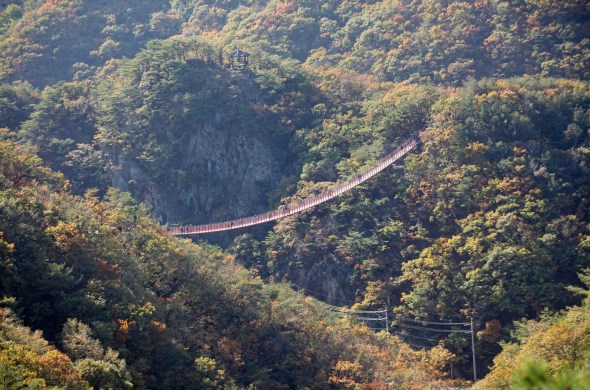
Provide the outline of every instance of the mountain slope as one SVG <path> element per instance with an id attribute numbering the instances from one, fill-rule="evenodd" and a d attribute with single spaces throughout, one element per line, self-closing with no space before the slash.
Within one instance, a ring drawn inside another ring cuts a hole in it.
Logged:
<path id="1" fill-rule="evenodd" d="M 445 382 L 442 371 L 451 354 L 441 348 L 429 352 L 414 352 L 393 336 L 373 333 L 346 320 L 337 320 L 314 303 L 282 285 L 262 283 L 260 279 L 215 249 L 168 237 L 163 229 L 153 223 L 143 208 L 135 206 L 128 195 L 110 191 L 107 204 L 100 201 L 90 192 L 83 197 L 69 195 L 62 176 L 42 167 L 38 158 L 27 153 L 17 144 L 0 140 L 0 292 L 3 306 L 9 306 L 30 328 L 42 330 L 46 339 L 56 343 L 69 357 L 48 346 L 39 333 L 33 333 L 15 322 L 15 316 L 3 308 L 0 312 L 0 383 L 34 382 L 40 384 L 85 388 L 87 382 L 94 387 L 135 388 L 205 388 L 257 386 L 261 388 L 326 387 L 331 383 L 368 384 L 382 387 L 391 382 L 407 387 Z"/>
<path id="2" fill-rule="evenodd" d="M 2 136 L 20 142 L 69 179 L 76 195 L 97 187 L 87 204 L 103 207 L 98 198 L 110 199 L 112 210 L 127 210 L 109 224 L 115 235 L 99 257 L 109 265 L 110 258 L 132 256 L 127 265 L 150 284 L 129 281 L 141 309 L 152 293 L 167 298 L 189 282 L 181 276 L 194 271 L 180 259 L 194 250 L 163 240 L 153 256 L 172 259 L 173 268 L 138 255 L 144 244 L 132 234 L 116 234 L 133 227 L 146 242 L 162 235 L 148 218 L 171 224 L 212 222 L 259 213 L 324 190 L 335 181 L 357 174 L 407 137 L 420 132 L 423 148 L 362 186 L 314 210 L 248 231 L 197 238 L 224 245 L 225 253 L 266 280 L 287 280 L 323 300 L 369 309 L 387 307 L 395 317 L 441 322 L 475 322 L 478 366 L 484 373 L 519 319 L 540 317 L 546 308 L 554 312 L 579 302 L 565 287 L 582 284 L 577 274 L 590 265 L 588 161 L 590 121 L 588 3 L 583 1 L 467 1 L 396 0 L 344 1 L 184 0 L 141 2 L 28 0 L 5 9 L 0 16 L 0 121 L 10 130 Z M 242 331 L 258 341 L 267 335 L 250 331 L 244 318 L 224 334 L 217 319 L 242 313 L 237 309 L 196 315 L 211 339 L 189 345 L 210 361 L 200 360 L 199 367 L 215 377 L 218 365 L 240 384 L 255 383 L 258 374 L 265 380 L 308 385 L 332 380 L 323 366 L 340 372 L 333 381 L 370 381 L 351 357 L 335 363 L 334 350 L 306 376 L 307 363 L 298 366 L 308 341 L 288 339 L 269 363 L 233 336 Z M 104 309 L 69 302 L 63 307 L 39 278 L 49 273 L 73 290 L 80 282 L 59 265 L 41 266 L 48 255 L 67 258 L 67 254 L 43 246 L 62 232 L 78 236 L 68 219 L 54 232 L 42 234 L 31 226 L 21 232 L 22 259 L 31 259 L 32 287 L 23 282 L 12 294 L 27 303 L 23 313 L 26 325 L 44 328 L 47 338 L 58 339 L 66 320 Z M 440 343 L 454 353 L 452 374 L 470 378 L 470 338 L 423 329 L 402 330 L 403 320 L 395 321 L 392 331 L 434 346 Z M 236 46 L 251 53 L 249 68 L 233 69 L 226 56 Z M 270 292 L 250 308 L 253 321 L 272 328 L 261 313 L 274 303 Z M 42 201 L 32 203 L 14 227 L 41 216 L 51 218 Z M 215 275 L 217 250 L 207 249 L 194 259 Z M 161 372 L 149 362 L 147 385 L 162 384 L 172 371 Z M 186 301 L 209 295 L 193 286 L 182 291 Z M 196 355 L 190 355 L 181 371 L 196 381 L 191 370 Z M 193 324 L 188 320 L 173 331 L 187 330 L 180 339 L 189 339 Z M 205 286 L 223 298 L 225 288 L 212 283 Z M 129 311 L 115 317 L 140 324 Z M 200 305 L 185 305 L 186 313 L 201 313 Z M 106 350 L 119 342 L 100 336 Z M 107 187 L 131 192 L 134 202 Z M 102 263 L 84 265 L 92 276 Z M 259 367 L 283 372 L 279 374 L 259 374 Z M 320 326 L 312 320 L 301 325 L 305 330 Z M 45 244 L 40 247 L 25 240 L 27 236 Z M 287 299 L 289 291 L 279 286 L 279 295 Z M 129 363 L 139 365 L 137 355 L 130 354 Z M 133 211 L 135 202 L 144 204 L 141 212 Z M 103 295 L 93 291 L 78 299 Z M 37 318 L 56 318 L 43 325 Z M 118 245 L 115 237 L 131 237 Z M 151 319 L 172 326 L 161 317 Z M 298 318 L 293 310 L 285 318 Z"/>

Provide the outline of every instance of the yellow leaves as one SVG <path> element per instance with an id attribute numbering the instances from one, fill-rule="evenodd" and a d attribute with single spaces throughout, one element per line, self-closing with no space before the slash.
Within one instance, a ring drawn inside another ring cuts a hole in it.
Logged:
<path id="1" fill-rule="evenodd" d="M 446 366 L 453 360 L 454 356 L 452 353 L 440 345 L 437 345 L 422 356 L 422 362 L 433 372 L 438 372 L 442 376 L 443 376 L 442 372 L 444 371 Z"/>
<path id="2" fill-rule="evenodd" d="M 487 389 L 508 388 L 514 373 L 522 367 L 524 362 L 531 360 L 542 360 L 548 362 L 549 374 L 552 375 L 574 367 L 579 364 L 583 364 L 586 359 L 590 338 L 590 313 L 587 303 L 585 306 L 570 308 L 567 313 L 557 320 L 553 319 L 548 322 L 540 321 L 532 321 L 527 324 L 528 331 L 532 334 L 523 345 L 513 344 L 504 345 L 502 352 L 494 358 L 494 365 L 491 372 L 478 384 L 477 389 Z M 498 324 L 490 324 L 491 331 L 497 328 Z M 488 328 L 486 323 L 486 333 Z"/>
<path id="3" fill-rule="evenodd" d="M 295 10 L 296 6 L 294 2 L 284 1 L 277 3 L 275 10 L 275 15 L 280 18 L 285 17 L 290 13 Z"/>
<path id="4" fill-rule="evenodd" d="M 545 332 L 532 336 L 522 350 L 521 353 L 529 358 L 541 356 L 550 362 L 550 370 L 555 373 L 563 370 L 572 367 L 575 361 L 583 358 L 583 354 L 579 351 L 581 345 L 590 340 L 590 323 L 586 322 L 573 327 L 572 324 L 564 323 L 556 324 L 552 326 Z M 590 320 L 586 317 L 586 321 Z"/>
<path id="5" fill-rule="evenodd" d="M 457 251 L 461 254 L 466 254 L 471 257 L 475 257 L 479 255 L 484 251 L 485 247 L 483 238 L 469 237 L 465 240 L 464 246 Z"/>
<path id="6" fill-rule="evenodd" d="M 457 184 L 464 178 L 464 173 L 459 170 L 455 170 L 448 173 L 447 173 L 445 177 L 447 182 L 446 186 L 449 187 L 453 186 Z"/>
<path id="7" fill-rule="evenodd" d="M 501 335 L 502 329 L 502 325 L 500 321 L 496 319 L 486 322 L 484 330 L 477 332 L 477 338 L 486 340 L 487 342 L 494 343 L 498 341 Z"/>
<path id="8" fill-rule="evenodd" d="M 122 346 L 132 337 L 131 334 L 137 327 L 137 321 L 132 321 L 128 319 L 117 319 L 117 330 L 115 331 L 114 338 L 115 342 L 118 346 Z"/>
<path id="9" fill-rule="evenodd" d="M 507 104 L 513 105 L 517 107 L 523 99 L 521 95 L 522 94 L 526 93 L 526 89 L 522 85 L 514 84 L 509 80 L 502 79 L 495 82 L 496 89 L 481 95 L 476 95 L 475 100 L 478 106 L 485 106 L 493 102 L 501 102 Z"/>
<path id="10" fill-rule="evenodd" d="M 39 358 L 40 369 L 39 372 L 42 377 L 49 383 L 55 385 L 72 386 L 67 388 L 77 388 L 82 389 L 87 388 L 81 375 L 76 369 L 69 357 L 54 349 L 52 349 Z"/>
<path id="11" fill-rule="evenodd" d="M 111 264 L 101 259 L 97 261 L 97 266 L 96 279 L 109 280 L 113 280 L 118 278 L 122 271 L 118 268 L 118 264 Z"/>
<path id="12" fill-rule="evenodd" d="M 475 281 L 484 279 L 484 273 L 482 269 L 481 268 L 477 268 L 475 269 L 470 271 L 466 273 L 465 278 L 466 280 L 471 281 L 475 280 L 477 280 Z"/>
<path id="13" fill-rule="evenodd" d="M 217 350 L 221 357 L 227 362 L 231 362 L 231 364 L 237 367 L 240 367 L 244 365 L 241 348 L 240 344 L 235 340 L 231 339 L 227 337 L 223 337 L 217 341 Z"/>
<path id="14" fill-rule="evenodd" d="M 3 251 L 5 253 L 3 254 L 8 254 L 13 253 L 15 249 L 15 245 L 14 243 L 10 243 L 4 240 L 3 241 L 4 232 L 0 231 L 0 253 L 1 255 Z"/>
<path id="15" fill-rule="evenodd" d="M 85 237 L 81 235 L 80 231 L 78 229 L 74 224 L 60 221 L 54 226 L 50 227 L 46 229 L 46 233 L 51 236 L 54 240 L 57 247 L 61 250 L 65 252 L 69 252 L 72 248 L 75 245 L 86 241 Z"/>
<path id="16" fill-rule="evenodd" d="M 466 148 L 466 150 L 470 151 L 471 152 L 481 154 L 479 153 L 484 153 L 490 151 L 490 147 L 484 144 L 476 141 L 477 142 L 470 142 Z"/>
<path id="17" fill-rule="evenodd" d="M 133 305 L 130 308 L 134 315 L 138 316 L 139 317 L 147 317 L 152 315 L 156 310 L 156 308 L 153 303 L 152 303 L 148 301 L 142 306 L 137 308 L 137 306 Z"/>
<path id="18" fill-rule="evenodd" d="M 21 325 L 7 321 L 4 316 L 0 316 L 0 365 L 8 366 L 8 370 L 16 374 L 9 381 L 13 380 L 13 386 L 21 388 L 41 388 L 57 386 L 70 389 L 87 389 L 88 385 L 82 378 L 81 374 L 77 371 L 69 357 L 52 347 L 47 347 L 47 342 L 40 337 L 39 332 L 33 332 Z M 39 345 L 38 337 L 45 345 L 40 349 L 35 348 Z"/>
<path id="19" fill-rule="evenodd" d="M 359 363 L 347 361 L 338 361 L 335 365 L 329 377 L 329 383 L 339 388 L 352 389 L 357 388 L 362 377 L 363 373 L 363 367 Z"/>
<path id="20" fill-rule="evenodd" d="M 494 363 L 493 372 L 489 374 L 481 381 L 475 384 L 474 388 L 480 390 L 489 390 L 508 389 L 511 381 L 514 368 L 516 362 L 513 360 L 519 348 L 516 344 L 508 344 L 503 347 L 503 352 L 494 358 Z"/>
<path id="21" fill-rule="evenodd" d="M 433 191 L 432 185 L 428 182 L 424 181 L 421 181 L 419 185 L 419 189 L 422 194 L 424 194 L 425 197 L 429 197 L 430 195 Z"/>
<path id="22" fill-rule="evenodd" d="M 214 384 L 221 386 L 222 382 L 225 378 L 225 370 L 218 369 L 218 365 L 215 359 L 203 356 L 195 358 L 194 363 L 195 369 L 198 375 L 206 378 Z"/>
<path id="23" fill-rule="evenodd" d="M 88 101 L 86 96 L 87 90 L 87 82 L 80 83 L 79 81 L 75 83 L 66 83 L 64 86 L 65 92 L 60 101 L 64 107 L 71 110 L 84 109 Z"/>
<path id="24" fill-rule="evenodd" d="M 506 177 L 502 179 L 491 179 L 490 184 L 496 187 L 501 193 L 506 194 L 513 194 L 518 196 L 522 195 L 523 185 L 520 178 L 514 177 Z"/>

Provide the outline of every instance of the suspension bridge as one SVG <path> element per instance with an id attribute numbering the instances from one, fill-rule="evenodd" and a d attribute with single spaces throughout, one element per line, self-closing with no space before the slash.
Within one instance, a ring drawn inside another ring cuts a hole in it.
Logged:
<path id="1" fill-rule="evenodd" d="M 390 318 L 388 308 L 369 310 L 354 310 L 350 308 L 331 305 L 316 299 L 318 306 L 332 315 L 351 317 L 366 324 L 369 329 L 395 334 L 407 343 L 415 348 L 428 349 L 439 343 L 446 335 L 455 334 L 471 335 L 471 343 L 474 381 L 477 381 L 473 319 L 468 322 L 438 322 L 399 317 L 395 319 Z M 328 201 L 352 189 L 373 177 L 415 149 L 421 141 L 416 137 L 407 140 L 393 150 L 369 169 L 313 197 L 285 205 L 273 211 L 248 217 L 215 223 L 196 225 L 174 226 L 167 229 L 169 235 L 192 235 L 218 232 L 236 229 L 265 223 L 283 218 L 306 210 Z M 295 292 L 294 296 L 278 305 L 283 305 L 302 296 L 299 292 Z"/>
<path id="2" fill-rule="evenodd" d="M 168 234 L 176 236 L 204 234 L 231 230 L 265 223 L 283 218 L 306 210 L 328 201 L 352 189 L 373 177 L 409 153 L 417 147 L 420 141 L 418 136 L 407 140 L 393 150 L 369 169 L 315 196 L 283 206 L 273 211 L 248 217 L 210 224 L 177 226 L 167 227 Z M 317 300 L 319 307 L 332 315 L 352 317 L 365 323 L 369 329 L 378 331 L 382 330 L 396 335 L 415 348 L 431 348 L 447 335 L 459 333 L 471 336 L 474 381 L 477 380 L 475 361 L 474 323 L 472 319 L 468 322 L 435 322 L 401 317 L 391 322 L 388 308 L 372 310 L 354 310 L 349 308 L 336 306 Z M 282 305 L 300 297 L 300 293 L 296 292 L 294 296 L 281 303 Z M 423 341 L 419 345 L 413 340 Z M 435 343 L 425 345 L 424 342 Z"/>
<path id="3" fill-rule="evenodd" d="M 380 160 L 369 169 L 336 186 L 336 187 L 323 192 L 316 196 L 300 201 L 285 205 L 273 211 L 248 217 L 221 222 L 198 225 L 173 226 L 167 228 L 168 234 L 176 236 L 204 234 L 232 230 L 265 223 L 283 218 L 306 210 L 328 201 L 350 190 L 368 180 L 379 173 L 416 148 L 419 143 L 419 138 L 415 137 L 407 140 L 400 145 L 389 154 Z"/>

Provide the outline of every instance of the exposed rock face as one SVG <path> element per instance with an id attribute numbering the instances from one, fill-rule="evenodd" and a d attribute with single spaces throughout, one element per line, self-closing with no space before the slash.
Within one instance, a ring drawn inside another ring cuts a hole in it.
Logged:
<path id="1" fill-rule="evenodd" d="M 280 272 L 274 275 L 277 280 L 285 278 L 290 281 L 295 285 L 306 290 L 308 294 L 313 296 L 318 299 L 336 306 L 342 306 L 351 305 L 354 301 L 355 291 L 347 288 L 350 282 L 350 276 L 354 271 L 353 267 L 330 261 L 328 262 L 317 259 L 317 263 L 312 264 L 308 267 L 296 269 L 290 269 L 285 272 Z"/>
<path id="2" fill-rule="evenodd" d="M 285 162 L 286 151 L 278 149 L 269 139 L 250 133 L 240 132 L 230 127 L 218 126 L 220 114 L 216 113 L 212 122 L 194 130 L 185 143 L 179 147 L 180 153 L 171 163 L 173 172 L 162 180 L 153 180 L 144 168 L 135 160 L 123 160 L 121 169 L 112 175 L 112 184 L 119 189 L 131 192 L 137 200 L 145 203 L 151 210 L 154 218 L 164 223 L 186 223 L 197 224 L 225 220 L 259 213 L 268 209 L 266 202 L 269 190 L 273 189 L 281 175 L 281 169 Z"/>

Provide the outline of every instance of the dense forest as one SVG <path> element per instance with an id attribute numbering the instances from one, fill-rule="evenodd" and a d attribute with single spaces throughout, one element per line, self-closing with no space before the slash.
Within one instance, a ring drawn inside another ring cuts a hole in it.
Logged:
<path id="1" fill-rule="evenodd" d="M 589 388 L 590 380 L 590 6 L 586 1 L 488 0 L 345 0 L 157 0 L 151 1 L 25 0 L 0 2 L 0 389 L 344 388 L 349 389 L 418 388 L 465 388 L 477 377 L 475 388 Z M 419 136 L 421 147 L 384 172 L 330 202 L 273 223 L 247 229 L 183 239 L 169 236 L 165 226 L 217 222 L 272 210 L 314 195 L 365 170 L 407 138 Z M 343 316 L 335 307 L 356 312 L 385 310 L 387 321 L 378 325 L 354 315 Z M 228 55 L 238 47 L 250 54 L 248 66 L 237 66 Z"/>

